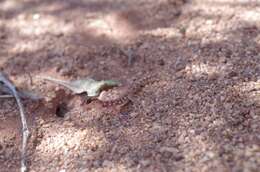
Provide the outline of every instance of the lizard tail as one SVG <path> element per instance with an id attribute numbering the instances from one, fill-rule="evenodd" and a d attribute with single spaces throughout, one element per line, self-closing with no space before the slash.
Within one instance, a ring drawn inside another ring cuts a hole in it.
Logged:
<path id="1" fill-rule="evenodd" d="M 44 80 L 49 81 L 55 84 L 61 85 L 73 91 L 75 90 L 71 85 L 69 82 L 61 80 L 46 76 L 38 76 L 36 77 Z"/>

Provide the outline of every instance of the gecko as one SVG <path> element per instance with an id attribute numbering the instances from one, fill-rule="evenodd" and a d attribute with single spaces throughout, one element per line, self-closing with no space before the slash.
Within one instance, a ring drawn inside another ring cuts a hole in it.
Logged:
<path id="1" fill-rule="evenodd" d="M 67 88 L 73 92 L 74 94 L 78 94 L 87 93 L 87 95 L 89 98 L 98 96 L 102 90 L 104 90 L 112 88 L 116 86 L 120 85 L 120 83 L 116 81 L 112 80 L 105 80 L 97 81 L 93 79 L 88 77 L 88 78 L 70 81 L 65 81 L 61 80 L 46 76 L 39 76 L 37 77 L 51 82 L 52 82 L 56 84 L 61 85 Z"/>
<path id="2" fill-rule="evenodd" d="M 39 77 L 43 79 L 63 86 L 71 90 L 76 94 L 87 93 L 88 99 L 95 100 L 99 101 L 102 105 L 104 107 L 118 106 L 123 106 L 132 101 L 134 95 L 143 87 L 148 84 L 154 83 L 156 77 L 150 75 L 148 76 L 133 82 L 133 84 L 123 85 L 119 84 L 119 82 L 117 82 L 110 80 L 96 81 L 90 78 L 79 80 L 72 81 L 70 82 L 52 78 L 47 76 L 41 77 Z"/>

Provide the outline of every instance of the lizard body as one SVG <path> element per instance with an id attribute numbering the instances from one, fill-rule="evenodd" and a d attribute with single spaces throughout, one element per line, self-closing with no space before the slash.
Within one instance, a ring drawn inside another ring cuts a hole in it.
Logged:
<path id="1" fill-rule="evenodd" d="M 80 94 L 86 92 L 88 96 L 99 101 L 104 107 L 117 106 L 123 106 L 129 102 L 132 101 L 134 95 L 141 89 L 145 86 L 149 84 L 151 84 L 155 82 L 157 77 L 155 77 L 150 75 L 141 79 L 139 79 L 135 80 L 137 81 L 133 81 L 133 84 L 126 86 L 121 86 L 116 82 L 110 80 L 102 81 L 96 81 L 90 78 L 88 78 L 80 80 L 71 81 L 71 82 L 52 78 L 50 77 L 39 77 L 41 78 L 49 81 L 63 86 L 71 90 L 76 94 Z M 105 89 L 103 88 L 108 87 L 112 89 Z M 111 88 L 111 87 L 115 87 L 116 88 Z"/>
<path id="2" fill-rule="evenodd" d="M 119 85 L 119 83 L 115 81 L 111 80 L 105 80 L 97 81 L 91 78 L 88 78 L 71 81 L 65 81 L 61 80 L 46 76 L 41 76 L 42 79 L 52 82 L 56 84 L 61 85 L 69 89 L 74 93 L 76 94 L 87 93 L 87 96 L 90 97 L 95 97 L 99 95 L 102 90 L 114 87 Z"/>

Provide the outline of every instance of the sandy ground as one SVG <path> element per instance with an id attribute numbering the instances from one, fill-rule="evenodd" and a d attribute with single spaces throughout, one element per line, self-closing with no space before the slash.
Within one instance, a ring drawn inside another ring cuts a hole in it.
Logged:
<path id="1" fill-rule="evenodd" d="M 260 168 L 260 21 L 260 3 L 255 0 L 193 0 L 189 1 L 173 0 L 54 0 L 0 0 L 0 68 L 9 75 L 13 82 L 20 88 L 31 90 L 45 97 L 45 103 L 24 100 L 32 135 L 28 150 L 28 164 L 31 172 L 104 172 L 109 171 L 132 172 L 216 172 L 257 172 Z M 137 78 L 145 77 L 156 73 L 157 82 L 145 85 L 135 96 L 132 102 L 119 110 L 115 107 L 102 108 L 94 101 L 87 104 L 82 96 L 72 95 L 61 87 L 37 79 L 36 75 L 47 75 L 67 80 L 88 76 L 98 79 L 116 79 L 127 85 Z M 15 102 L 11 99 L 0 99 L 0 172 L 20 171 L 21 126 Z"/>

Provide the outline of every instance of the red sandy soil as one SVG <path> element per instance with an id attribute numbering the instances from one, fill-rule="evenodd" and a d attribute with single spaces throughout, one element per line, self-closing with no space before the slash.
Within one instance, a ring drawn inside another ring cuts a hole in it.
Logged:
<path id="1" fill-rule="evenodd" d="M 243 0 L 128 0 L 18 0 L 0 0 L 0 67 L 18 87 L 38 93 L 45 97 L 45 104 L 29 100 L 23 101 L 32 134 L 28 149 L 28 165 L 31 172 L 103 172 L 107 171 L 134 172 L 216 172 L 257 172 L 260 168 L 260 23 L 260 5 L 257 1 Z M 72 95 L 62 87 L 37 79 L 36 75 L 47 75 L 57 78 L 68 80 L 89 76 L 96 79 L 111 79 L 118 80 L 127 85 L 137 78 L 156 74 L 157 82 L 145 85 L 134 97 L 133 101 L 122 108 L 113 107 L 103 108 L 94 101 L 86 104 L 84 95 Z M 11 99 L 0 99 L 0 172 L 19 171 L 20 165 L 21 133 L 21 123 L 15 101 Z"/>

